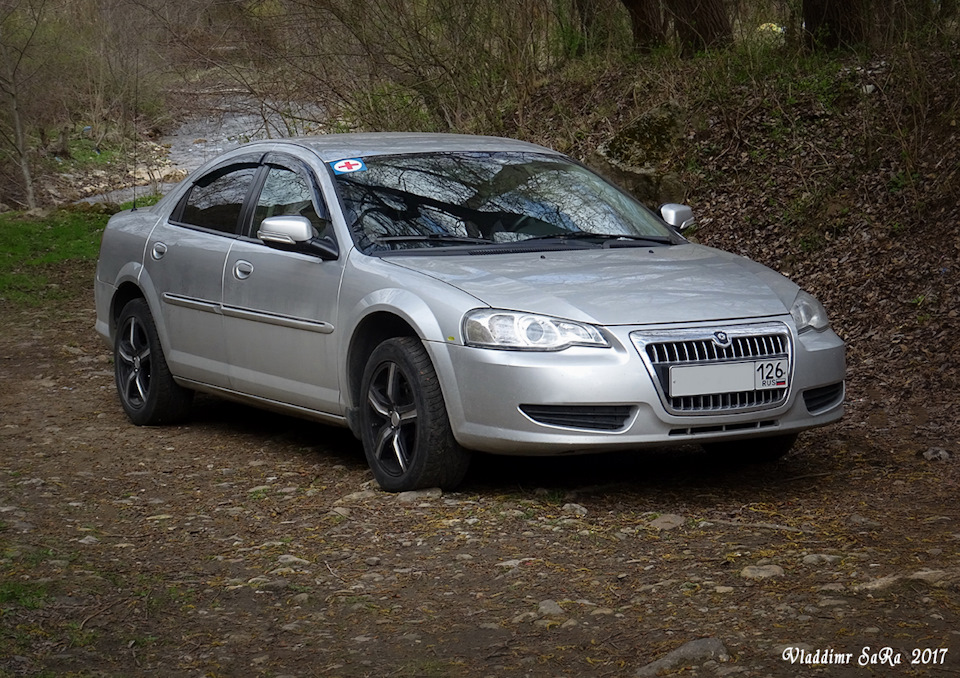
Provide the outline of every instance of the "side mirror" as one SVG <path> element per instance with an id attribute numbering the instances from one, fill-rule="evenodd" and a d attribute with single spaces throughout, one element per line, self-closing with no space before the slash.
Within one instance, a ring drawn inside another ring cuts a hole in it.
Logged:
<path id="1" fill-rule="evenodd" d="M 329 238 L 319 238 L 310 220 L 302 216 L 276 216 L 267 218 L 262 221 L 256 236 L 268 246 L 287 251 L 293 251 L 311 254 L 318 256 L 323 260 L 333 260 L 338 258 L 340 252 L 335 242 Z"/>
<path id="2" fill-rule="evenodd" d="M 688 230 L 695 225 L 696 220 L 692 210 L 689 206 L 675 203 L 668 203 L 661 206 L 660 210 L 663 220 L 679 232 L 682 233 Z"/>

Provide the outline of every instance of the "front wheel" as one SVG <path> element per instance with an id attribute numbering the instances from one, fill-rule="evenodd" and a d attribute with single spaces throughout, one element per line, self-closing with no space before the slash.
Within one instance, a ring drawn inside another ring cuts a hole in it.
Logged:
<path id="1" fill-rule="evenodd" d="M 186 417 L 191 403 L 193 392 L 176 384 L 168 368 L 153 319 L 146 302 L 142 299 L 134 299 L 126 304 L 120 314 L 114 348 L 114 363 L 116 384 L 122 407 L 132 422 L 137 425 L 154 425 L 176 422 Z"/>
<path id="2" fill-rule="evenodd" d="M 360 416 L 361 438 L 367 460 L 376 480 L 384 490 L 395 492 L 437 487 L 450 491 L 460 484 L 468 469 L 471 455 L 454 440 L 436 373 L 428 355 L 420 340 L 412 337 L 398 337 L 385 340 L 371 354 L 362 375 Z"/>
<path id="3" fill-rule="evenodd" d="M 703 449 L 710 454 L 724 457 L 734 462 L 751 463 L 764 463 L 773 462 L 787 455 L 795 444 L 799 434 L 793 433 L 757 438 L 702 444 Z"/>

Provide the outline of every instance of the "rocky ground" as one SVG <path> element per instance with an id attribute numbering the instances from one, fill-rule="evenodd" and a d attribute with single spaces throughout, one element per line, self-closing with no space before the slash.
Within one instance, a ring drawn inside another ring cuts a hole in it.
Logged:
<path id="1" fill-rule="evenodd" d="M 854 394 L 844 423 L 804 435 L 794 455 L 772 466 L 737 468 L 692 449 L 569 459 L 479 458 L 461 491 L 391 495 L 376 489 L 357 443 L 347 432 L 199 398 L 192 422 L 181 427 L 137 428 L 127 422 L 115 397 L 109 351 L 94 337 L 88 266 L 62 275 L 82 290 L 76 300 L 41 309 L 3 308 L 0 354 L 0 676 L 631 676 L 638 675 L 767 676 L 954 675 L 960 672 L 960 520 L 956 431 L 945 406 L 919 425 L 910 410 L 937 398 L 929 393 L 887 416 L 881 427 L 869 421 L 874 401 Z"/>

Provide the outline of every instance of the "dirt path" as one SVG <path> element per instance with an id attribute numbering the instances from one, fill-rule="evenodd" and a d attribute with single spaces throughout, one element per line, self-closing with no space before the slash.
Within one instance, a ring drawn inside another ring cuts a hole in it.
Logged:
<path id="1" fill-rule="evenodd" d="M 865 405 L 854 398 L 845 423 L 804 437 L 796 455 L 769 467 L 731 468 L 694 450 L 558 460 L 479 459 L 462 492 L 391 495 L 376 490 L 356 442 L 345 432 L 200 398 L 189 426 L 139 429 L 126 422 L 115 397 L 109 352 L 94 337 L 92 299 L 86 293 L 74 302 L 43 310 L 0 308 L 0 676 L 630 676 L 682 646 L 693 657 L 665 670 L 690 675 L 788 676 L 953 675 L 960 673 L 960 539 L 957 457 L 934 462 L 917 455 L 933 448 L 907 422 L 867 425 Z M 839 663 L 812 666 L 817 649 Z M 719 641 L 720 646 L 686 645 L 703 637 Z"/>

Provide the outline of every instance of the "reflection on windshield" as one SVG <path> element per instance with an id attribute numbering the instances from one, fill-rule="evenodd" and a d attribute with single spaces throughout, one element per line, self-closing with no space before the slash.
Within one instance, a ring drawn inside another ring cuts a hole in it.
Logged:
<path id="1" fill-rule="evenodd" d="M 364 170 L 337 175 L 336 179 L 358 246 L 366 252 L 469 244 L 474 247 L 488 243 L 518 243 L 535 238 L 542 244 L 545 239 L 576 234 L 582 246 L 588 246 L 586 233 L 607 237 L 654 236 L 654 241 L 669 242 L 670 232 L 640 204 L 586 169 L 558 156 L 524 153 L 445 153 L 364 157 Z"/>

